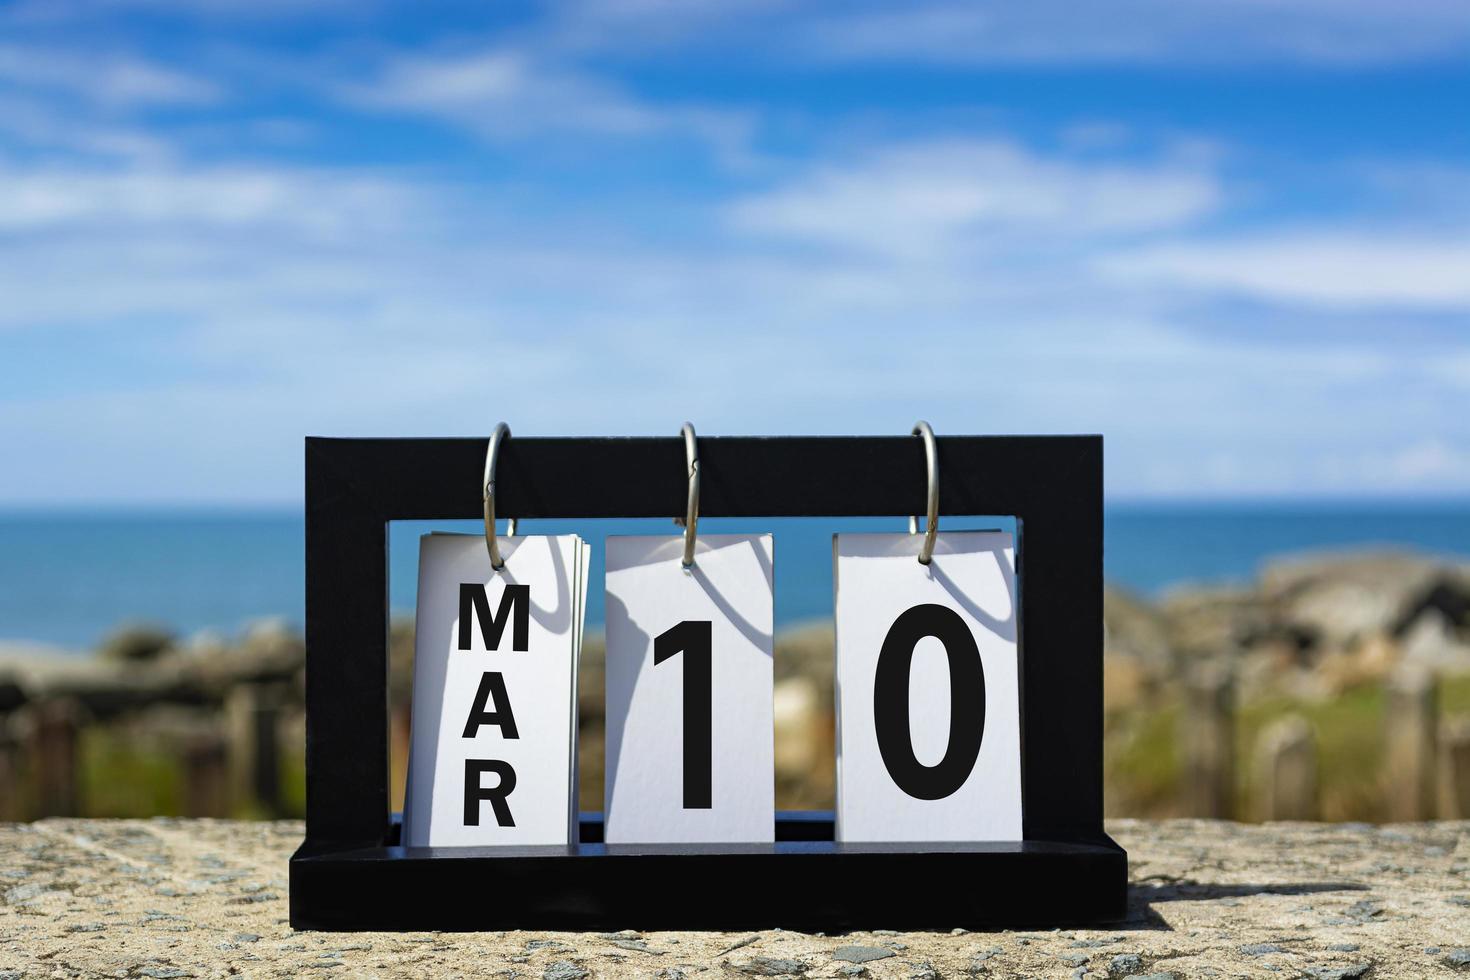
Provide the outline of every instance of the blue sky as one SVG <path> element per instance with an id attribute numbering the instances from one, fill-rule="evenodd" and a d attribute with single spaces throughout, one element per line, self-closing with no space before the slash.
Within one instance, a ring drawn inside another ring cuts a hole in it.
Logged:
<path id="1" fill-rule="evenodd" d="M 1470 492 L 1470 12 L 1461 0 L 1127 0 L 1109 5 L 924 1 L 897 4 L 592 0 L 544 5 L 238 0 L 21 0 L 0 6 L 0 460 L 0 505 L 291 504 L 299 499 L 302 436 L 483 434 L 504 418 L 521 434 L 674 434 L 687 417 L 705 434 L 904 432 L 921 416 L 944 432 L 1103 432 L 1108 438 L 1108 488 L 1114 499 L 1441 496 Z"/>

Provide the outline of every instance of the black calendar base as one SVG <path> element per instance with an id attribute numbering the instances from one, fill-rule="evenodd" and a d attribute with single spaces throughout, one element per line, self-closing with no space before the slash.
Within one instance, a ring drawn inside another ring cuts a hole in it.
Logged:
<path id="1" fill-rule="evenodd" d="M 930 845 L 834 845 L 831 813 L 778 813 L 775 845 L 666 845 L 655 848 L 604 845 L 601 814 L 583 814 L 580 844 L 572 847 L 479 849 L 407 848 L 397 845 L 397 820 L 385 846 L 344 849 L 304 844 L 290 861 L 291 925 L 295 928 L 339 931 L 708 929 L 749 930 L 774 927 L 827 932 L 862 929 L 942 930 L 994 926 L 1077 926 L 1119 921 L 1126 915 L 1127 853 L 1109 838 L 1031 840 L 1016 844 Z"/>

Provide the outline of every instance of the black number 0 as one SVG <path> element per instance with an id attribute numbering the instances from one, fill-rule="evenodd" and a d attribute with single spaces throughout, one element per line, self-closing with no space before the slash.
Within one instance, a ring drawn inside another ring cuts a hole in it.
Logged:
<path id="1" fill-rule="evenodd" d="M 683 809 L 711 809 L 712 802 L 712 621 L 683 621 L 656 637 L 654 645 L 654 664 L 658 665 L 684 652 L 682 696 L 683 706 Z"/>
<path id="2" fill-rule="evenodd" d="M 874 680 L 874 711 L 876 735 L 881 756 L 892 779 L 907 795 L 924 800 L 938 800 L 953 794 L 966 782 L 975 765 L 982 742 L 985 718 L 985 681 L 981 658 L 972 632 L 955 610 L 935 604 L 920 604 L 907 610 L 895 620 L 881 647 Z M 919 639 L 933 635 L 943 643 L 948 660 L 950 697 L 950 730 L 945 755 L 932 767 L 921 764 L 913 753 L 909 706 L 910 674 L 914 648 Z"/>

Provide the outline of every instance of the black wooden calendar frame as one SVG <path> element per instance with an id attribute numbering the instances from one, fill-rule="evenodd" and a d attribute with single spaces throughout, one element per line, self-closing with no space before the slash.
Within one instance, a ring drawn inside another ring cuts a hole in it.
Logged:
<path id="1" fill-rule="evenodd" d="M 306 439 L 306 835 L 290 862 L 290 921 L 294 928 L 336 930 L 637 929 L 941 929 L 995 925 L 1077 925 L 1121 920 L 1126 906 L 1127 855 L 1102 828 L 1103 442 L 1099 435 L 1076 436 L 939 436 L 940 515 L 1013 515 L 1017 520 L 1022 673 L 1023 843 L 959 844 L 834 844 L 831 813 L 777 813 L 775 845 L 603 845 L 601 814 L 582 814 L 580 841 L 568 847 L 457 849 L 404 847 L 389 802 L 388 661 L 388 522 L 480 518 L 485 438 Z M 917 437 L 700 437 L 703 517 L 880 516 L 923 513 L 926 495 L 924 447 Z M 682 438 L 512 438 L 500 445 L 496 512 L 514 518 L 671 517 L 686 509 L 686 461 Z"/>

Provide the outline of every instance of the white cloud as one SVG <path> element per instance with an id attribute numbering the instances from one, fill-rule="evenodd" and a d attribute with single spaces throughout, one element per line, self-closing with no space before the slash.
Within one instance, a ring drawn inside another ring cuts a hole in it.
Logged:
<path id="1" fill-rule="evenodd" d="M 712 0 L 563 0 L 550 6 L 548 17 L 530 31 L 544 49 L 626 57 L 674 50 L 683 55 L 738 51 L 742 57 L 792 64 L 889 61 L 964 66 L 1166 65 L 1209 68 L 1244 64 L 1373 65 L 1429 58 L 1452 58 L 1470 52 L 1470 8 L 1459 0 L 1162 0 L 1112 0 L 1106 4 L 1053 0 L 917 0 L 911 3 L 751 0 L 737 4 Z"/>
<path id="2" fill-rule="evenodd" d="M 1158 245 L 1099 257 L 1094 266 L 1103 275 L 1119 283 L 1146 288 L 1169 288 L 1238 295 L 1272 302 L 1347 311 L 1365 308 L 1456 309 L 1470 308 L 1470 238 L 1407 237 L 1393 233 L 1372 237 L 1357 228 L 1336 233 L 1290 234 L 1275 233 L 1226 241 L 1182 242 Z"/>
<path id="3" fill-rule="evenodd" d="M 319 16 L 325 11 L 359 13 L 371 11 L 380 5 L 374 0 L 13 0 L 5 11 L 6 18 L 14 24 L 32 26 L 84 21 L 93 22 L 113 14 L 140 11 L 147 15 L 204 19 L 213 18 L 239 18 L 249 20 Z"/>
<path id="4" fill-rule="evenodd" d="M 360 103 L 396 109 L 420 110 L 449 117 L 483 132 L 518 134 L 531 129 L 554 128 L 578 129 L 623 135 L 646 133 L 661 126 L 663 117 L 607 85 L 567 72 L 553 72 L 532 64 L 528 58 L 512 51 L 496 50 L 455 57 L 402 57 L 392 61 L 375 81 L 356 89 Z"/>
<path id="5" fill-rule="evenodd" d="M 0 474 L 0 502 L 75 497 L 289 500 L 300 490 L 299 441 L 304 434 L 483 433 L 487 398 L 525 434 L 673 432 L 687 414 L 706 432 L 901 432 L 920 415 L 947 431 L 1105 431 L 1112 492 L 1246 493 L 1295 488 L 1410 491 L 1469 483 L 1456 462 L 1470 425 L 1452 416 L 1445 365 L 1386 339 L 1327 336 L 1302 359 L 1283 358 L 1279 346 L 1193 331 L 1166 315 L 1178 272 L 1129 268 L 1185 233 L 1196 247 L 1222 247 L 1200 229 L 1234 201 L 1210 160 L 1176 153 L 1140 160 L 1130 132 L 1092 124 L 1062 135 L 1074 151 L 1042 152 L 1013 139 L 918 141 L 796 159 L 741 174 L 742 193 L 724 197 L 711 181 L 672 203 L 658 184 L 557 202 L 570 180 L 431 184 L 422 172 L 196 161 L 229 148 L 170 128 L 177 146 L 129 142 L 127 128 L 92 130 L 106 139 L 84 148 L 80 131 L 46 130 L 44 115 L 15 111 L 10 131 L 113 159 L 113 165 L 0 162 L 0 456 L 28 461 Z M 740 115 L 651 101 L 532 46 L 388 58 L 373 76 L 338 94 L 374 111 L 431 115 L 498 141 L 562 132 L 589 161 L 613 140 L 675 134 L 738 145 L 743 135 Z M 1393 458 L 1407 432 L 1433 439 L 1414 457 Z M 99 469 L 114 474 L 103 492 L 84 477 Z M 1397 475 L 1374 477 L 1362 449 Z"/>
<path id="6" fill-rule="evenodd" d="M 1413 488 L 1428 486 L 1463 488 L 1470 485 L 1470 449 L 1450 445 L 1445 439 L 1432 438 L 1420 439 L 1389 455 L 1384 466 L 1375 474 L 1381 480 L 1385 475 L 1397 485 Z"/>
<path id="7" fill-rule="evenodd" d="M 18 96 L 0 95 L 0 142 L 7 138 L 17 145 L 48 150 L 62 150 L 88 157 L 140 161 L 162 161 L 172 156 L 172 146 L 168 141 L 143 128 L 84 118 L 75 113 L 65 112 L 40 100 Z"/>
<path id="8" fill-rule="evenodd" d="M 1449 355 L 1436 358 L 1432 367 L 1435 376 L 1452 387 L 1470 393 L 1470 349 L 1461 349 Z"/>
<path id="9" fill-rule="evenodd" d="M 155 168 L 124 170 L 0 168 L 0 230 L 38 232 L 69 228 L 104 228 L 110 236 L 137 226 L 162 225 L 176 229 L 195 227 L 285 226 L 318 235 L 337 235 L 379 227 L 410 207 L 400 185 L 379 179 L 335 172 L 260 168 Z"/>
<path id="10" fill-rule="evenodd" d="M 529 53 L 530 49 L 491 48 L 458 53 L 402 54 L 390 58 L 371 79 L 338 86 L 338 93 L 350 103 L 364 108 L 402 111 L 440 117 L 488 138 L 505 139 L 557 132 L 622 137 L 684 133 L 733 153 L 744 142 L 750 122 L 743 114 L 704 107 L 658 103 L 643 100 L 612 83 Z"/>
<path id="11" fill-rule="evenodd" d="M 1470 441 L 1453 442 L 1439 436 L 1421 436 L 1404 445 L 1365 440 L 1328 442 L 1291 453 L 1225 442 L 1156 454 L 1114 453 L 1109 463 L 1127 465 L 1132 472 L 1125 494 L 1142 498 L 1339 497 L 1436 497 L 1465 494 L 1470 488 Z"/>
<path id="12" fill-rule="evenodd" d="M 1040 156 L 1010 142 L 962 141 L 913 145 L 882 150 L 850 166 L 828 166 L 776 190 L 747 197 L 730 208 L 730 220 L 739 230 L 790 237 L 842 248 L 913 257 L 952 253 L 960 244 L 980 244 L 997 236 L 1045 235 L 1069 241 L 1082 237 L 1140 232 L 1183 225 L 1215 210 L 1222 202 L 1222 189 L 1211 174 L 1175 165 L 1085 164 Z"/>
<path id="13" fill-rule="evenodd" d="M 722 48 L 787 62 L 888 60 L 965 65 L 1167 64 L 1193 67 L 1269 63 L 1373 65 L 1429 58 L 1454 58 L 1470 51 L 1470 7 L 1460 0 L 1117 0 L 1104 4 L 1081 4 L 1067 0 L 917 0 L 911 3 L 751 0 L 736 4 L 714 0 L 559 0 L 536 9 L 540 15 L 519 40 L 542 51 L 630 53 L 657 51 L 705 52 Z M 325 8 L 340 23 L 369 21 L 382 5 L 373 1 L 303 0 L 17 0 L 3 14 L 21 25 L 95 21 L 117 11 L 144 10 L 158 15 L 196 20 L 320 17 Z"/>
<path id="14" fill-rule="evenodd" d="M 103 52 L 83 52 L 73 49 L 42 48 L 9 44 L 0 46 L 0 78 L 29 89 L 58 91 L 103 105 L 124 106 L 159 105 L 202 105 L 216 103 L 223 95 L 218 85 L 211 80 L 126 54 Z"/>
<path id="15" fill-rule="evenodd" d="M 1215 65 L 1245 62 L 1371 63 L 1461 55 L 1470 49 L 1470 7 L 1455 0 L 1404 3 L 1397 0 L 1192 0 L 1186 4 L 1164 0 L 1119 0 L 1105 4 L 1080 4 L 1059 0 L 1037 0 L 1022 4 L 975 0 L 939 0 L 895 9 L 884 6 L 848 7 L 811 18 L 799 35 L 802 48 L 826 59 L 899 59 L 971 65 L 1012 64 L 1121 64 L 1138 63 Z"/>
<path id="16" fill-rule="evenodd" d="M 80 469 L 109 471 L 108 499 L 290 500 L 299 486 L 299 440 L 306 434 L 477 433 L 488 394 L 523 434 L 672 432 L 687 414 L 707 433 L 904 431 L 914 417 L 929 417 L 943 431 L 1103 431 L 1108 437 L 1111 493 L 1418 492 L 1455 486 L 1454 446 L 1470 443 L 1470 428 L 1444 416 L 1431 361 L 1389 342 L 1326 339 L 1305 359 L 1284 358 L 1275 344 L 1199 335 L 1135 309 L 1051 256 L 1030 256 L 998 287 L 993 257 L 960 271 L 878 254 L 784 256 L 750 242 L 735 250 L 701 238 L 684 247 L 662 245 L 626 227 L 590 238 L 542 213 L 543 235 L 531 242 L 516 225 L 482 220 L 489 203 L 468 201 L 460 187 L 397 185 L 392 193 L 413 207 L 383 209 L 380 228 L 320 237 L 314 220 L 297 225 L 279 218 L 314 193 L 331 194 L 328 175 L 275 175 L 290 191 L 250 212 L 201 227 L 183 207 L 160 207 L 144 222 L 96 209 L 70 223 L 16 229 L 0 240 L 0 293 L 12 354 L 23 332 L 61 331 L 76 355 L 59 358 L 37 377 L 14 377 L 0 392 L 0 452 L 26 454 L 27 466 L 0 473 L 0 501 L 96 498 Z M 135 374 L 107 365 L 109 344 L 132 347 L 131 365 L 159 361 L 170 369 Z M 1449 447 L 1396 458 L 1408 431 Z M 423 226 L 424 210 L 450 217 Z"/>

